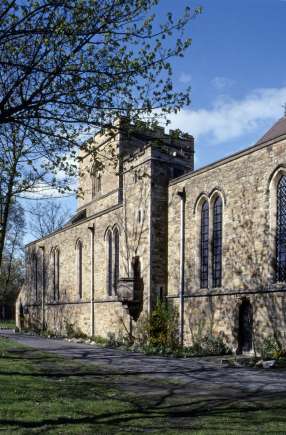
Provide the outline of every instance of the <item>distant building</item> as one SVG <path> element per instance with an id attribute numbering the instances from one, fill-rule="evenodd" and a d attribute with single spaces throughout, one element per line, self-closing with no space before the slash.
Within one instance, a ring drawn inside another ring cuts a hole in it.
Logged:
<path id="1" fill-rule="evenodd" d="M 24 325 L 33 327 L 45 325 L 48 330 L 64 333 L 71 325 L 89 335 L 105 336 L 109 333 L 117 334 L 125 328 L 136 328 L 136 322 L 152 309 L 159 296 L 180 307 L 180 291 L 184 290 L 184 342 L 189 345 L 195 337 L 209 333 L 222 336 L 234 350 L 249 351 L 268 335 L 286 343 L 286 116 L 277 122 L 255 145 L 231 156 L 195 171 L 193 167 L 194 145 L 193 136 L 180 137 L 174 133 L 165 134 L 163 129 L 147 130 L 125 129 L 124 122 L 118 124 L 113 136 L 97 135 L 92 142 L 106 166 L 94 165 L 90 156 L 82 153 L 80 186 L 84 194 L 78 201 L 77 213 L 67 226 L 27 246 L 27 280 L 18 300 L 18 305 L 24 308 Z"/>

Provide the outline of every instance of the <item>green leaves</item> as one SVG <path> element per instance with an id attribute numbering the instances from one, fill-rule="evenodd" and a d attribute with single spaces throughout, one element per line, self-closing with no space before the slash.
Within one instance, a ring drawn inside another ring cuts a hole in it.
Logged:
<path id="1" fill-rule="evenodd" d="M 67 178 L 76 174 L 77 168 L 74 158 L 82 142 L 86 140 L 87 134 L 92 135 L 113 124 L 118 117 L 126 116 L 134 123 L 139 120 L 147 120 L 151 126 L 160 117 L 166 121 L 166 115 L 190 103 L 189 89 L 176 91 L 172 78 L 172 64 L 175 58 L 183 56 L 192 40 L 183 36 L 192 19 L 200 13 L 199 8 L 192 11 L 188 7 L 177 19 L 169 12 L 163 22 L 157 16 L 159 0 L 66 0 L 62 1 L 40 0 L 3 0 L 0 4 L 0 163 L 5 169 L 0 172 L 0 184 L 8 202 L 14 196 L 34 187 L 40 181 L 56 186 L 62 191 L 71 189 Z"/>

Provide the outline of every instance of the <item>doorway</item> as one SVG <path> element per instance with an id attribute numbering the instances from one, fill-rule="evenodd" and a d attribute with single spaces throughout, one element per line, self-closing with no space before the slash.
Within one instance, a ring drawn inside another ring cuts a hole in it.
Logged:
<path id="1" fill-rule="evenodd" d="M 246 299 L 244 299 L 241 304 L 239 308 L 239 321 L 238 344 L 238 353 L 249 352 L 252 350 L 253 328 L 253 315 L 251 303 Z"/>

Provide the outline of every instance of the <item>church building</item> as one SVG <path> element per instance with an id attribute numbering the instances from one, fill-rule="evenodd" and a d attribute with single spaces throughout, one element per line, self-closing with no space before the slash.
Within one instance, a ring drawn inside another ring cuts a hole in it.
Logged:
<path id="1" fill-rule="evenodd" d="M 185 345 L 206 334 L 221 336 L 234 351 L 254 351 L 267 336 L 286 346 L 286 118 L 284 116 L 253 146 L 194 171 L 194 140 L 192 136 L 171 131 L 167 135 L 160 126 L 154 129 L 127 127 L 127 120 L 120 120 L 109 132 L 96 135 L 89 143 L 89 149 L 94 146 L 103 163 L 95 165 L 92 153 L 81 150 L 80 191 L 77 212 L 67 225 L 42 239 L 33 242 L 26 246 L 27 269 L 26 280 L 18 299 L 18 308 L 21 312 L 22 326 L 47 330 L 59 334 L 65 334 L 72 328 L 91 336 L 120 335 L 123 331 L 136 330 L 136 323 L 150 313 L 159 297 L 178 307 L 180 321 L 178 327 Z"/>

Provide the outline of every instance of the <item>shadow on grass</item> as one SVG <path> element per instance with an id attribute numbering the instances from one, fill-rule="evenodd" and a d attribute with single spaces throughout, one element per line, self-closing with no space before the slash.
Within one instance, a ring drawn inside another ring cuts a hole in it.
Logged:
<path id="1" fill-rule="evenodd" d="M 286 392 L 266 393 L 264 380 L 249 392 L 247 388 L 248 377 L 238 385 L 223 383 L 223 369 L 200 367 L 185 369 L 176 367 L 172 370 L 162 371 L 159 364 L 156 370 L 111 370 L 109 365 L 102 367 L 102 355 L 100 368 L 93 365 L 81 364 L 77 358 L 67 359 L 25 348 L 3 349 L 2 359 L 7 366 L 7 371 L 1 370 L 0 374 L 4 379 L 0 401 L 5 404 L 5 390 L 11 402 L 16 402 L 18 407 L 12 419 L 11 412 L 0 414 L 0 430 L 18 430 L 22 433 L 38 432 L 63 433 L 134 433 L 140 431 L 147 431 L 159 433 L 174 433 L 189 432 L 207 429 L 207 433 L 232 433 L 225 430 L 232 428 L 234 433 L 254 433 L 258 431 L 266 433 L 286 433 L 286 417 L 285 412 Z M 172 383 L 172 377 L 184 375 L 184 383 Z M 56 400 L 55 408 L 45 410 L 45 403 Z M 40 402 L 40 409 L 34 412 L 30 409 L 36 402 Z M 167 377 L 163 380 L 154 376 L 159 374 Z M 121 357 L 123 364 L 125 359 Z"/>
<path id="2" fill-rule="evenodd" d="M 277 396 L 268 395 L 263 397 L 268 403 L 267 407 L 264 403 L 252 399 L 249 403 L 246 396 L 237 400 L 244 400 L 244 404 L 235 402 L 228 399 L 220 400 L 215 399 L 211 400 L 200 400 L 189 402 L 184 402 L 180 404 L 163 406 L 159 405 L 145 406 L 140 406 L 132 401 L 120 399 L 136 408 L 117 412 L 104 412 L 97 415 L 93 415 L 73 418 L 69 417 L 45 418 L 38 421 L 33 421 L 0 419 L 0 425 L 8 427 L 16 427 L 20 429 L 39 429 L 44 427 L 48 430 L 61 426 L 71 426 L 78 425 L 82 427 L 86 425 L 101 426 L 120 429 L 128 427 L 130 432 L 133 427 L 137 427 L 141 425 L 143 419 L 149 430 L 153 428 L 154 430 L 160 427 L 160 422 L 168 422 L 166 429 L 173 427 L 177 427 L 181 430 L 198 430 L 202 425 L 202 419 L 206 418 L 210 421 L 216 421 L 219 425 L 212 427 L 208 425 L 208 431 L 215 433 L 218 429 L 223 430 L 223 422 L 227 421 L 233 423 L 234 429 L 238 423 L 240 427 L 240 432 L 248 431 L 250 425 L 265 425 L 273 423 L 273 418 L 275 418 L 275 424 L 286 424 L 285 407 L 284 405 L 277 406 Z M 279 433 L 278 428 L 272 433 Z M 153 421 L 154 424 L 149 425 L 148 422 Z M 274 400 L 275 404 L 268 406 Z"/>

